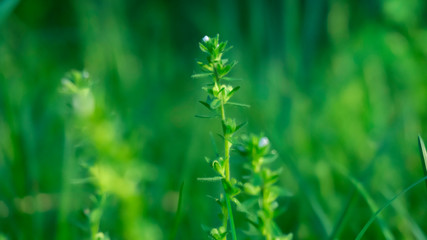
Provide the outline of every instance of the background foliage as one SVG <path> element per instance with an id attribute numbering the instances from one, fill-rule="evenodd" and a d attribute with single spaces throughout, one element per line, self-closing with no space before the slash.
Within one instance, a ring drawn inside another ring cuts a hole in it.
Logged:
<path id="1" fill-rule="evenodd" d="M 323 0 L 245 1 L 241 0 L 197 1 L 190 0 L 160 1 L 32 1 L 2 0 L 0 4 L 0 230 L 3 239 L 89 239 L 91 222 L 105 195 L 100 230 L 114 239 L 167 239 L 176 230 L 176 239 L 205 239 L 201 224 L 214 225 L 219 221 L 215 204 L 208 196 L 221 190 L 216 186 L 197 182 L 196 178 L 213 174 L 202 158 L 212 152 L 208 131 L 221 128 L 212 121 L 193 118 L 204 108 L 196 102 L 202 98 L 201 82 L 190 78 L 196 68 L 195 59 L 202 57 L 197 44 L 203 36 L 219 34 L 235 46 L 227 57 L 239 61 L 232 75 L 242 79 L 242 88 L 236 97 L 253 106 L 244 114 L 235 112 L 250 122 L 246 128 L 257 132 L 264 131 L 280 154 L 280 162 L 286 166 L 279 183 L 294 194 L 281 202 L 288 209 L 277 221 L 284 232 L 293 232 L 296 239 L 354 238 L 372 214 L 389 199 L 423 175 L 417 147 L 417 134 L 427 137 L 427 82 L 427 3 L 422 0 L 381 0 L 369 1 Z M 365 234 L 368 239 L 424 239 L 427 227 L 425 202 L 427 193 L 424 185 L 420 185 L 391 204 Z M 70 69 L 87 70 L 94 81 L 92 87 L 97 105 L 92 118 L 71 117 L 70 108 L 60 91 L 62 78 Z M 89 167 L 101 162 L 105 164 L 108 178 L 85 184 L 88 176 L 97 177 Z M 185 181 L 181 218 L 175 218 L 180 185 Z"/>

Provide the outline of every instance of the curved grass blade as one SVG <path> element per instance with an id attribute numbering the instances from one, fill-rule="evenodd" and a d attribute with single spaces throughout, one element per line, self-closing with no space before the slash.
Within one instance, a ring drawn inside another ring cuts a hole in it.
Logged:
<path id="1" fill-rule="evenodd" d="M 396 199 L 396 203 L 391 206 L 391 207 L 395 209 L 398 214 L 404 218 L 407 222 L 408 226 L 410 229 L 413 235 L 414 238 L 418 240 L 427 240 L 427 238 L 425 234 L 421 228 L 418 224 L 412 217 L 405 206 L 406 206 L 404 202 L 399 199 Z M 393 194 L 390 190 L 386 189 L 388 190 L 383 190 L 383 193 L 382 193 L 384 197 L 389 198 L 386 196 L 392 196 Z"/>
<path id="2" fill-rule="evenodd" d="M 377 209 L 378 208 L 375 202 L 363 185 L 363 184 L 354 178 L 350 176 L 346 176 L 354 186 L 355 188 L 363 198 L 368 205 L 373 214 L 376 208 Z M 386 225 L 382 219 L 378 219 L 380 227 L 384 235 L 385 239 L 394 239 L 393 235 L 391 231 Z"/>
<path id="3" fill-rule="evenodd" d="M 237 240 L 237 237 L 235 227 L 233 215 L 231 206 L 230 201 L 230 199 L 227 193 L 225 193 L 227 207 L 229 215 L 230 228 L 231 230 L 232 238 L 233 240 Z"/>
<path id="4" fill-rule="evenodd" d="M 182 206 L 183 192 L 184 182 L 182 182 L 180 187 L 178 203 L 177 210 L 174 220 L 174 224 L 171 232 L 169 236 L 169 239 L 171 240 L 176 239 L 176 237 L 180 221 L 181 220 Z"/>
<path id="5" fill-rule="evenodd" d="M 348 213 L 349 212 L 351 208 L 353 203 L 357 197 L 355 187 L 354 189 L 354 186 L 349 195 L 349 197 L 345 205 L 340 214 L 338 219 L 335 224 L 331 233 L 328 238 L 330 240 L 336 239 L 336 236 L 340 234 L 341 230 L 341 228 L 347 220 L 349 216 Z"/>
<path id="6" fill-rule="evenodd" d="M 424 142 L 423 141 L 420 135 L 418 136 L 418 140 L 421 156 L 421 163 L 423 168 L 424 176 L 427 176 L 427 153 Z M 426 181 L 426 188 L 427 186 L 427 179 Z"/>
<path id="7" fill-rule="evenodd" d="M 377 209 L 378 208 L 374 200 L 360 181 L 355 178 L 349 174 L 341 167 L 336 164 L 331 163 L 332 168 L 350 181 L 354 188 L 360 195 L 365 201 L 367 204 L 372 213 L 375 213 L 375 209 Z M 387 239 L 394 239 L 393 235 L 391 231 L 386 225 L 382 219 L 379 219 L 379 225 L 383 234 L 386 240 Z"/>
<path id="8" fill-rule="evenodd" d="M 356 240 L 360 240 L 363 236 L 369 227 L 376 219 L 379 214 L 387 207 L 396 199 L 410 190 L 420 183 L 427 180 L 427 176 L 424 177 L 418 180 L 414 183 L 399 193 L 397 194 L 388 201 L 382 207 L 378 209 L 375 213 L 364 226 L 357 236 L 356 239 Z"/>

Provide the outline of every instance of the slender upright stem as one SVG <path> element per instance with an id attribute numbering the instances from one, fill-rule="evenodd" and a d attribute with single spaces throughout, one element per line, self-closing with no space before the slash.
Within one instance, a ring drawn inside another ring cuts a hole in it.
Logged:
<path id="1" fill-rule="evenodd" d="M 227 207 L 227 212 L 225 212 L 223 222 L 223 226 L 227 229 L 227 225 L 228 219 L 230 222 L 230 227 L 232 235 L 232 240 L 236 240 L 236 234 L 232 210 L 230 202 L 230 198 L 226 191 L 225 185 L 223 184 L 225 194 L 225 198 Z M 229 163 L 230 159 L 230 153 L 231 143 L 228 139 L 228 135 L 224 133 L 224 159 L 225 177 L 225 181 L 229 181 L 230 179 L 230 167 Z M 224 101 L 222 99 L 220 108 L 221 114 L 221 119 L 224 123 L 226 120 Z M 215 84 L 219 84 L 220 79 L 217 73 L 216 67 L 214 68 Z M 228 239 L 227 238 L 226 236 L 224 240 Z"/>
<path id="2" fill-rule="evenodd" d="M 231 180 L 230 179 L 230 169 L 229 165 L 230 155 L 230 150 L 231 144 L 228 139 L 229 136 L 225 134 L 224 137 L 224 158 L 225 176 L 227 181 Z M 221 103 L 221 111 L 222 121 L 224 121 L 226 120 L 225 113 L 225 108 L 223 103 Z"/>
<path id="3" fill-rule="evenodd" d="M 226 201 L 227 207 L 230 213 L 230 223 L 232 238 L 233 240 L 237 240 L 236 232 L 235 230 L 233 214 L 232 213 L 230 199 L 229 197 L 226 193 Z"/>

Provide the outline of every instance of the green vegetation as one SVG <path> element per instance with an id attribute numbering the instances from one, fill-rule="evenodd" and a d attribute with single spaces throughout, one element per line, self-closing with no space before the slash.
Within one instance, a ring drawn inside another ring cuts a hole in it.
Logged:
<path id="1" fill-rule="evenodd" d="M 207 178 L 199 178 L 199 180 L 210 181 L 220 180 L 225 193 L 215 200 L 221 207 L 222 227 L 209 229 L 209 236 L 214 240 L 226 240 L 228 235 L 231 235 L 233 240 L 238 239 L 234 222 L 233 209 L 231 203 L 235 203 L 237 209 L 246 215 L 246 221 L 259 232 L 248 230 L 248 234 L 254 238 L 261 237 L 267 240 L 291 239 L 292 235 L 283 235 L 274 220 L 279 211 L 277 199 L 284 190 L 273 184 L 278 181 L 281 170 L 273 171 L 266 167 L 267 163 L 273 162 L 277 157 L 276 152 L 270 150 L 270 143 L 267 137 L 260 137 L 253 135 L 243 135 L 239 141 L 236 132 L 243 127 L 245 123 L 236 124 L 236 119 L 226 117 L 225 110 L 226 105 L 248 107 L 247 105 L 230 101 L 231 97 L 239 90 L 241 86 L 233 86 L 223 82 L 232 81 L 227 76 L 236 63 L 222 58 L 227 49 L 227 42 L 221 42 L 218 35 L 214 38 L 204 37 L 203 42 L 199 44 L 201 51 L 207 54 L 207 63 L 197 62 L 205 73 L 192 75 L 195 79 L 208 77 L 212 80 L 202 88 L 208 95 L 206 101 L 199 102 L 214 114 L 211 118 L 220 118 L 222 129 L 220 136 L 224 143 L 224 152 L 222 158 L 217 151 L 215 160 L 206 159 L 218 176 Z M 243 165 L 249 172 L 249 176 L 243 176 L 241 181 L 231 177 L 230 170 L 230 150 L 237 150 L 244 158 Z M 243 202 L 238 200 L 242 189 L 246 195 Z M 214 142 L 214 149 L 218 148 Z"/>
<path id="2" fill-rule="evenodd" d="M 33 1 L 3 0 L 0 6 L 0 239 L 209 239 L 209 235 L 216 239 L 295 239 L 427 239 L 425 212 L 427 172 L 425 147 L 421 137 L 427 137 L 427 44 L 427 3 L 422 0 L 385 0 L 363 1 L 339 0 L 307 1 L 286 0 L 280 1 L 118 1 Z M 235 47 L 226 56 L 239 62 L 225 61 L 226 44 L 217 37 L 204 38 L 218 33 Z M 203 59 L 198 72 L 194 59 Z M 202 53 L 196 47 L 200 40 Z"/>

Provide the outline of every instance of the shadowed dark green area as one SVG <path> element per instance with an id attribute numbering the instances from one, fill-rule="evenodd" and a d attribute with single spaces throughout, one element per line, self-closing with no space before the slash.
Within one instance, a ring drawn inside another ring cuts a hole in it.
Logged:
<path id="1" fill-rule="evenodd" d="M 215 155 L 209 132 L 215 136 L 221 127 L 216 120 L 193 118 L 207 113 L 198 102 L 206 97 L 200 88 L 206 81 L 189 78 L 197 70 L 196 59 L 203 58 L 197 45 L 205 35 L 214 36 L 218 33 L 234 47 L 226 57 L 239 62 L 230 75 L 242 80 L 235 100 L 252 106 L 248 109 L 229 108 L 227 113 L 248 124 L 242 131 L 264 132 L 278 152 L 283 170 L 280 184 L 294 194 L 278 202 L 287 209 L 276 220 L 283 232 L 293 232 L 295 239 L 354 239 L 375 212 L 401 191 L 424 176 L 417 139 L 418 135 L 427 137 L 427 3 L 423 0 L 318 0 L 248 1 L 241 0 L 195 1 L 135 1 L 28 1 L 0 0 L 0 239 L 91 239 L 91 228 L 99 224 L 99 230 L 113 239 L 165 239 L 176 234 L 176 239 L 208 239 L 200 225 L 215 226 L 220 222 L 218 205 L 206 195 L 217 196 L 221 189 L 219 184 L 196 181 L 197 177 L 210 177 L 214 174 L 203 158 Z M 426 188 L 420 183 L 384 209 L 364 235 L 365 239 L 426 239 Z M 62 78 L 70 69 L 85 70 L 90 73 L 96 106 L 92 117 L 70 117 L 70 103 L 60 91 Z M 238 214 L 234 218 L 239 236 L 246 227 Z M 242 163 L 232 153 L 231 170 Z M 90 184 L 89 172 L 98 177 L 98 185 Z M 182 198 L 179 216 L 175 213 Z"/>

